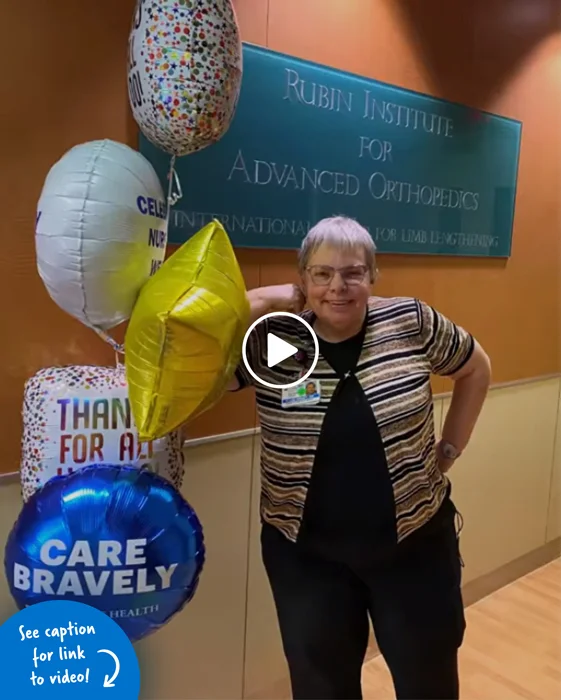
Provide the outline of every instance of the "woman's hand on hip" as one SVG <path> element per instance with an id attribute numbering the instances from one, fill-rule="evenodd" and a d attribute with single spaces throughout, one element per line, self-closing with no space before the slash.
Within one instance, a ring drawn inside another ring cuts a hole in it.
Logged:
<path id="1" fill-rule="evenodd" d="M 454 464 L 456 460 L 454 459 L 448 458 L 444 455 L 442 450 L 441 441 L 439 441 L 436 446 L 436 453 L 437 465 L 439 470 L 442 474 L 446 474 Z"/>

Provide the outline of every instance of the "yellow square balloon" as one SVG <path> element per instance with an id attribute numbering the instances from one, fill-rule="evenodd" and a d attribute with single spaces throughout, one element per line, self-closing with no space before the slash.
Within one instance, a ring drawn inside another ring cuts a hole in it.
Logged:
<path id="1" fill-rule="evenodd" d="M 221 224 L 215 220 L 202 229 L 178 249 L 143 286 L 129 322 L 125 340 L 125 364 L 132 413 L 141 440 L 153 440 L 161 437 L 208 409 L 222 396 L 241 358 L 241 346 L 249 321 L 249 308 L 244 280 L 228 235 Z"/>

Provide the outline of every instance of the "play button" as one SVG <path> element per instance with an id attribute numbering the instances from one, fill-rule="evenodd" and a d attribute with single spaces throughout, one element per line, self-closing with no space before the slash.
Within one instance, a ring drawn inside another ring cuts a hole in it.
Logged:
<path id="1" fill-rule="evenodd" d="M 315 369 L 319 354 L 319 347 L 317 337 L 309 323 L 299 316 L 286 312 L 274 312 L 263 316 L 252 324 L 245 335 L 242 346 L 242 357 L 246 369 L 257 382 L 268 387 L 285 389 L 296 386 L 308 379 Z"/>
<path id="2" fill-rule="evenodd" d="M 295 355 L 299 352 L 298 348 L 290 344 L 272 333 L 268 333 L 267 338 L 267 365 L 269 368 L 273 367 L 287 359 Z"/>

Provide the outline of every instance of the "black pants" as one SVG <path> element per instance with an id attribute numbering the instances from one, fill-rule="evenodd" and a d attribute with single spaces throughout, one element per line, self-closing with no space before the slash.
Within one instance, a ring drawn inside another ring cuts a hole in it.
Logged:
<path id="1" fill-rule="evenodd" d="M 366 566 L 327 559 L 292 543 L 271 526 L 265 525 L 262 532 L 263 559 L 275 600 L 285 655 L 289 666 L 294 700 L 361 700 L 361 670 L 367 648 L 370 616 L 380 650 L 391 672 L 398 700 L 456 700 L 459 696 L 458 651 L 463 639 L 465 623 L 460 585 L 461 563 L 454 523 L 452 519 L 436 532 L 417 540 L 411 545 L 401 544 L 393 556 Z"/>

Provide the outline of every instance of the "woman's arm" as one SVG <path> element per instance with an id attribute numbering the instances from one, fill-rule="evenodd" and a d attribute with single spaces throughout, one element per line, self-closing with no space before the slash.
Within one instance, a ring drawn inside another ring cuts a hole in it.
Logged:
<path id="1" fill-rule="evenodd" d="M 247 292 L 247 296 L 250 306 L 250 325 L 263 316 L 269 313 L 277 311 L 283 311 L 295 313 L 299 313 L 304 307 L 305 301 L 304 297 L 299 287 L 293 284 L 285 284 L 281 285 L 274 285 L 254 289 Z"/>
<path id="2" fill-rule="evenodd" d="M 455 382 L 450 406 L 444 422 L 441 441 L 436 449 L 440 470 L 445 473 L 452 465 L 455 460 L 447 458 L 443 451 L 447 443 L 460 453 L 466 448 L 479 416 L 491 382 L 491 364 L 489 358 L 477 341 L 474 341 L 474 347 L 471 357 L 460 370 L 449 376 Z"/>

